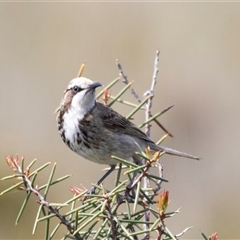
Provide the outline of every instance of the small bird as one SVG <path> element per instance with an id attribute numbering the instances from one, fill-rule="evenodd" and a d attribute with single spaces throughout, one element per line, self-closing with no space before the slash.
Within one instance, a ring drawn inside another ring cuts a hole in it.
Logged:
<path id="1" fill-rule="evenodd" d="M 163 151 L 168 154 L 199 160 L 199 158 L 192 155 L 165 147 L 156 145 L 147 135 L 131 122 L 115 111 L 111 108 L 96 101 L 95 92 L 95 88 L 102 86 L 102 84 L 98 82 L 94 82 L 84 77 L 80 77 L 72 80 L 65 91 L 60 106 L 57 118 L 58 130 L 63 141 L 70 149 L 86 159 L 99 164 L 105 164 L 110 165 L 110 170 L 97 182 L 98 186 L 115 168 L 118 162 L 110 156 L 116 156 L 123 159 L 131 161 L 132 160 L 138 164 L 142 161 L 136 153 L 138 150 L 136 143 L 144 149 L 147 147 L 154 151 Z"/>

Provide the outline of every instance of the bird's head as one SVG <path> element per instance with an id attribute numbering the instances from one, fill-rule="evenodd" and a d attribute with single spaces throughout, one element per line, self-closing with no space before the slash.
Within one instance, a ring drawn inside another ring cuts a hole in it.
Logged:
<path id="1" fill-rule="evenodd" d="M 94 82 L 89 79 L 83 77 L 79 77 L 72 80 L 70 82 L 66 90 L 65 90 L 63 99 L 61 104 L 61 108 L 63 108 L 66 112 L 70 109 L 74 110 L 79 111 L 84 115 L 94 107 L 96 102 L 95 91 L 96 88 L 102 86 L 102 84 L 98 82 Z"/>

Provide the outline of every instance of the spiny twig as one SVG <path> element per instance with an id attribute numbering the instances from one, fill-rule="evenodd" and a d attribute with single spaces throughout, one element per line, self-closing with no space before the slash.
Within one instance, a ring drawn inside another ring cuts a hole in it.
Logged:
<path id="1" fill-rule="evenodd" d="M 124 73 L 121 65 L 118 59 L 116 60 L 116 64 L 117 66 L 119 71 L 119 75 L 121 78 L 123 83 L 127 85 L 128 83 L 129 85 L 129 82 L 126 75 Z M 160 122 L 156 119 L 154 119 L 154 122 L 166 133 L 171 137 L 173 137 L 173 136 Z M 136 92 L 133 87 L 130 87 L 130 91 L 131 93 L 138 102 L 139 103 L 143 102 L 142 101 L 139 96 Z M 152 115 L 150 112 L 150 117 L 152 117 Z"/>
<path id="2" fill-rule="evenodd" d="M 145 117 L 146 122 L 149 118 L 151 113 L 152 102 L 154 95 L 154 90 L 157 80 L 157 76 L 159 69 L 158 65 L 159 61 L 159 57 L 160 51 L 158 50 L 157 49 L 156 56 L 154 64 L 154 71 L 153 75 L 152 82 L 150 90 L 146 91 L 144 94 L 145 98 L 146 96 L 150 96 L 146 104 Z M 146 135 L 149 137 L 150 135 L 150 124 L 147 124 L 145 130 Z"/>
<path id="3" fill-rule="evenodd" d="M 120 63 L 119 62 L 117 58 L 116 63 L 119 70 L 119 74 L 122 79 L 122 82 L 126 84 L 126 85 L 130 83 L 129 82 L 126 75 L 124 74 Z M 140 98 L 133 88 L 132 86 L 130 89 L 131 93 L 136 99 L 139 103 L 141 103 L 141 99 Z"/>
<path id="4" fill-rule="evenodd" d="M 34 185 L 29 177 L 29 171 L 28 169 L 24 171 L 20 165 L 19 166 L 19 162 L 18 157 L 15 158 L 11 156 L 6 158 L 9 166 L 16 172 L 20 175 L 23 181 L 24 186 L 23 188 L 27 193 L 30 192 L 34 193 L 38 198 L 38 203 L 42 206 L 46 207 L 50 213 L 54 214 L 59 219 L 62 224 L 66 226 L 70 233 L 72 233 L 74 232 L 74 228 L 71 224 L 65 217 L 60 214 L 58 209 L 50 205 L 49 202 L 46 201 L 45 196 L 42 195 L 37 187 L 35 186 Z M 73 236 L 78 240 L 83 240 L 83 239 L 78 232 Z"/>
<path id="5" fill-rule="evenodd" d="M 151 198 L 152 201 L 154 197 L 161 188 L 162 180 L 158 180 L 156 184 L 156 186 L 154 190 L 153 191 L 153 196 Z M 159 162 L 161 161 L 156 162 L 157 166 L 158 164 L 159 177 L 162 178 L 163 178 L 163 165 Z"/>
<path id="6" fill-rule="evenodd" d="M 146 104 L 145 115 L 145 120 L 146 122 L 149 118 L 151 113 L 152 102 L 154 95 L 154 89 L 156 85 L 158 70 L 159 72 L 159 65 L 158 67 L 159 61 L 159 56 L 160 52 L 161 51 L 157 50 L 155 59 L 154 64 L 154 69 L 151 87 L 150 90 L 145 93 L 144 96 L 150 96 Z M 144 213 L 145 222 L 146 221 L 150 222 L 150 210 L 149 210 Z M 146 124 L 145 128 L 145 132 L 148 137 L 150 137 L 150 124 Z M 149 179 L 146 177 L 144 177 L 143 183 L 143 187 L 146 188 L 149 184 Z M 144 229 L 146 230 L 150 228 L 150 225 L 148 224 L 143 224 Z M 145 233 L 145 238 L 150 238 L 150 233 Z M 148 195 L 148 192 L 145 193 Z"/>
<path id="7" fill-rule="evenodd" d="M 152 100 L 154 96 L 154 90 L 157 80 L 157 76 L 159 69 L 158 65 L 159 63 L 159 57 L 160 51 L 158 50 L 157 49 L 156 56 L 154 63 L 154 69 L 151 87 L 149 91 L 145 92 L 144 96 L 150 96 L 146 104 L 145 109 L 145 121 L 147 121 L 151 116 L 152 118 L 151 110 L 152 104 Z M 123 72 L 122 66 L 121 65 L 117 59 L 116 63 L 119 70 L 119 74 L 122 79 L 122 82 L 127 85 L 129 82 L 126 75 Z M 170 136 L 174 136 L 166 130 L 158 120 L 154 119 L 154 120 L 159 127 Z M 138 95 L 132 87 L 131 88 L 131 93 L 140 104 L 141 100 Z M 143 176 L 144 182 L 142 187 L 147 188 L 149 184 L 149 179 L 143 175 L 142 174 L 141 179 Z M 145 221 L 148 222 L 150 221 L 150 211 L 146 211 L 144 214 Z M 146 135 L 150 138 L 150 124 L 146 124 L 145 131 Z M 155 193 L 160 189 L 161 185 L 161 180 L 159 180 L 155 189 Z M 144 228 L 145 230 L 149 229 L 150 224 L 144 224 Z M 148 239 L 150 236 L 150 234 L 146 232 L 144 239 Z M 162 170 L 159 171 L 160 176 L 162 176 Z M 162 169 L 162 166 L 160 164 L 159 169 Z"/>

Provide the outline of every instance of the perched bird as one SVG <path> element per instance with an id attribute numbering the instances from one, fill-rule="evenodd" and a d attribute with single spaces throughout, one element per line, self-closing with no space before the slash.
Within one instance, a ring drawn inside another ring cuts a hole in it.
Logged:
<path id="1" fill-rule="evenodd" d="M 152 140 L 147 137 L 145 133 L 141 131 L 138 127 L 111 108 L 96 101 L 95 92 L 95 88 L 102 86 L 102 84 L 98 82 L 94 82 L 84 77 L 80 77 L 72 80 L 65 91 L 60 106 L 57 118 L 58 128 L 61 137 L 64 142 L 70 149 L 86 159 L 99 164 L 106 164 L 111 166 L 110 170 L 96 183 L 99 184 L 114 170 L 118 162 L 110 156 L 114 156 L 113 155 L 130 161 L 133 159 L 136 163 L 140 162 L 139 156 L 134 152 L 138 151 L 136 144 L 137 143 L 144 149 L 149 146 L 151 150 L 158 151 L 164 151 L 168 154 L 199 160 L 199 158 L 192 155 L 161 146 L 156 145 Z"/>

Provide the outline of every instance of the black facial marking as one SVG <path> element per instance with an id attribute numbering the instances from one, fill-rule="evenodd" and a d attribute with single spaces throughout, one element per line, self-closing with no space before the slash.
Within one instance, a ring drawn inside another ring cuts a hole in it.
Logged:
<path id="1" fill-rule="evenodd" d="M 81 91 L 82 90 L 84 90 L 78 86 L 74 86 L 72 89 L 75 94 Z"/>

